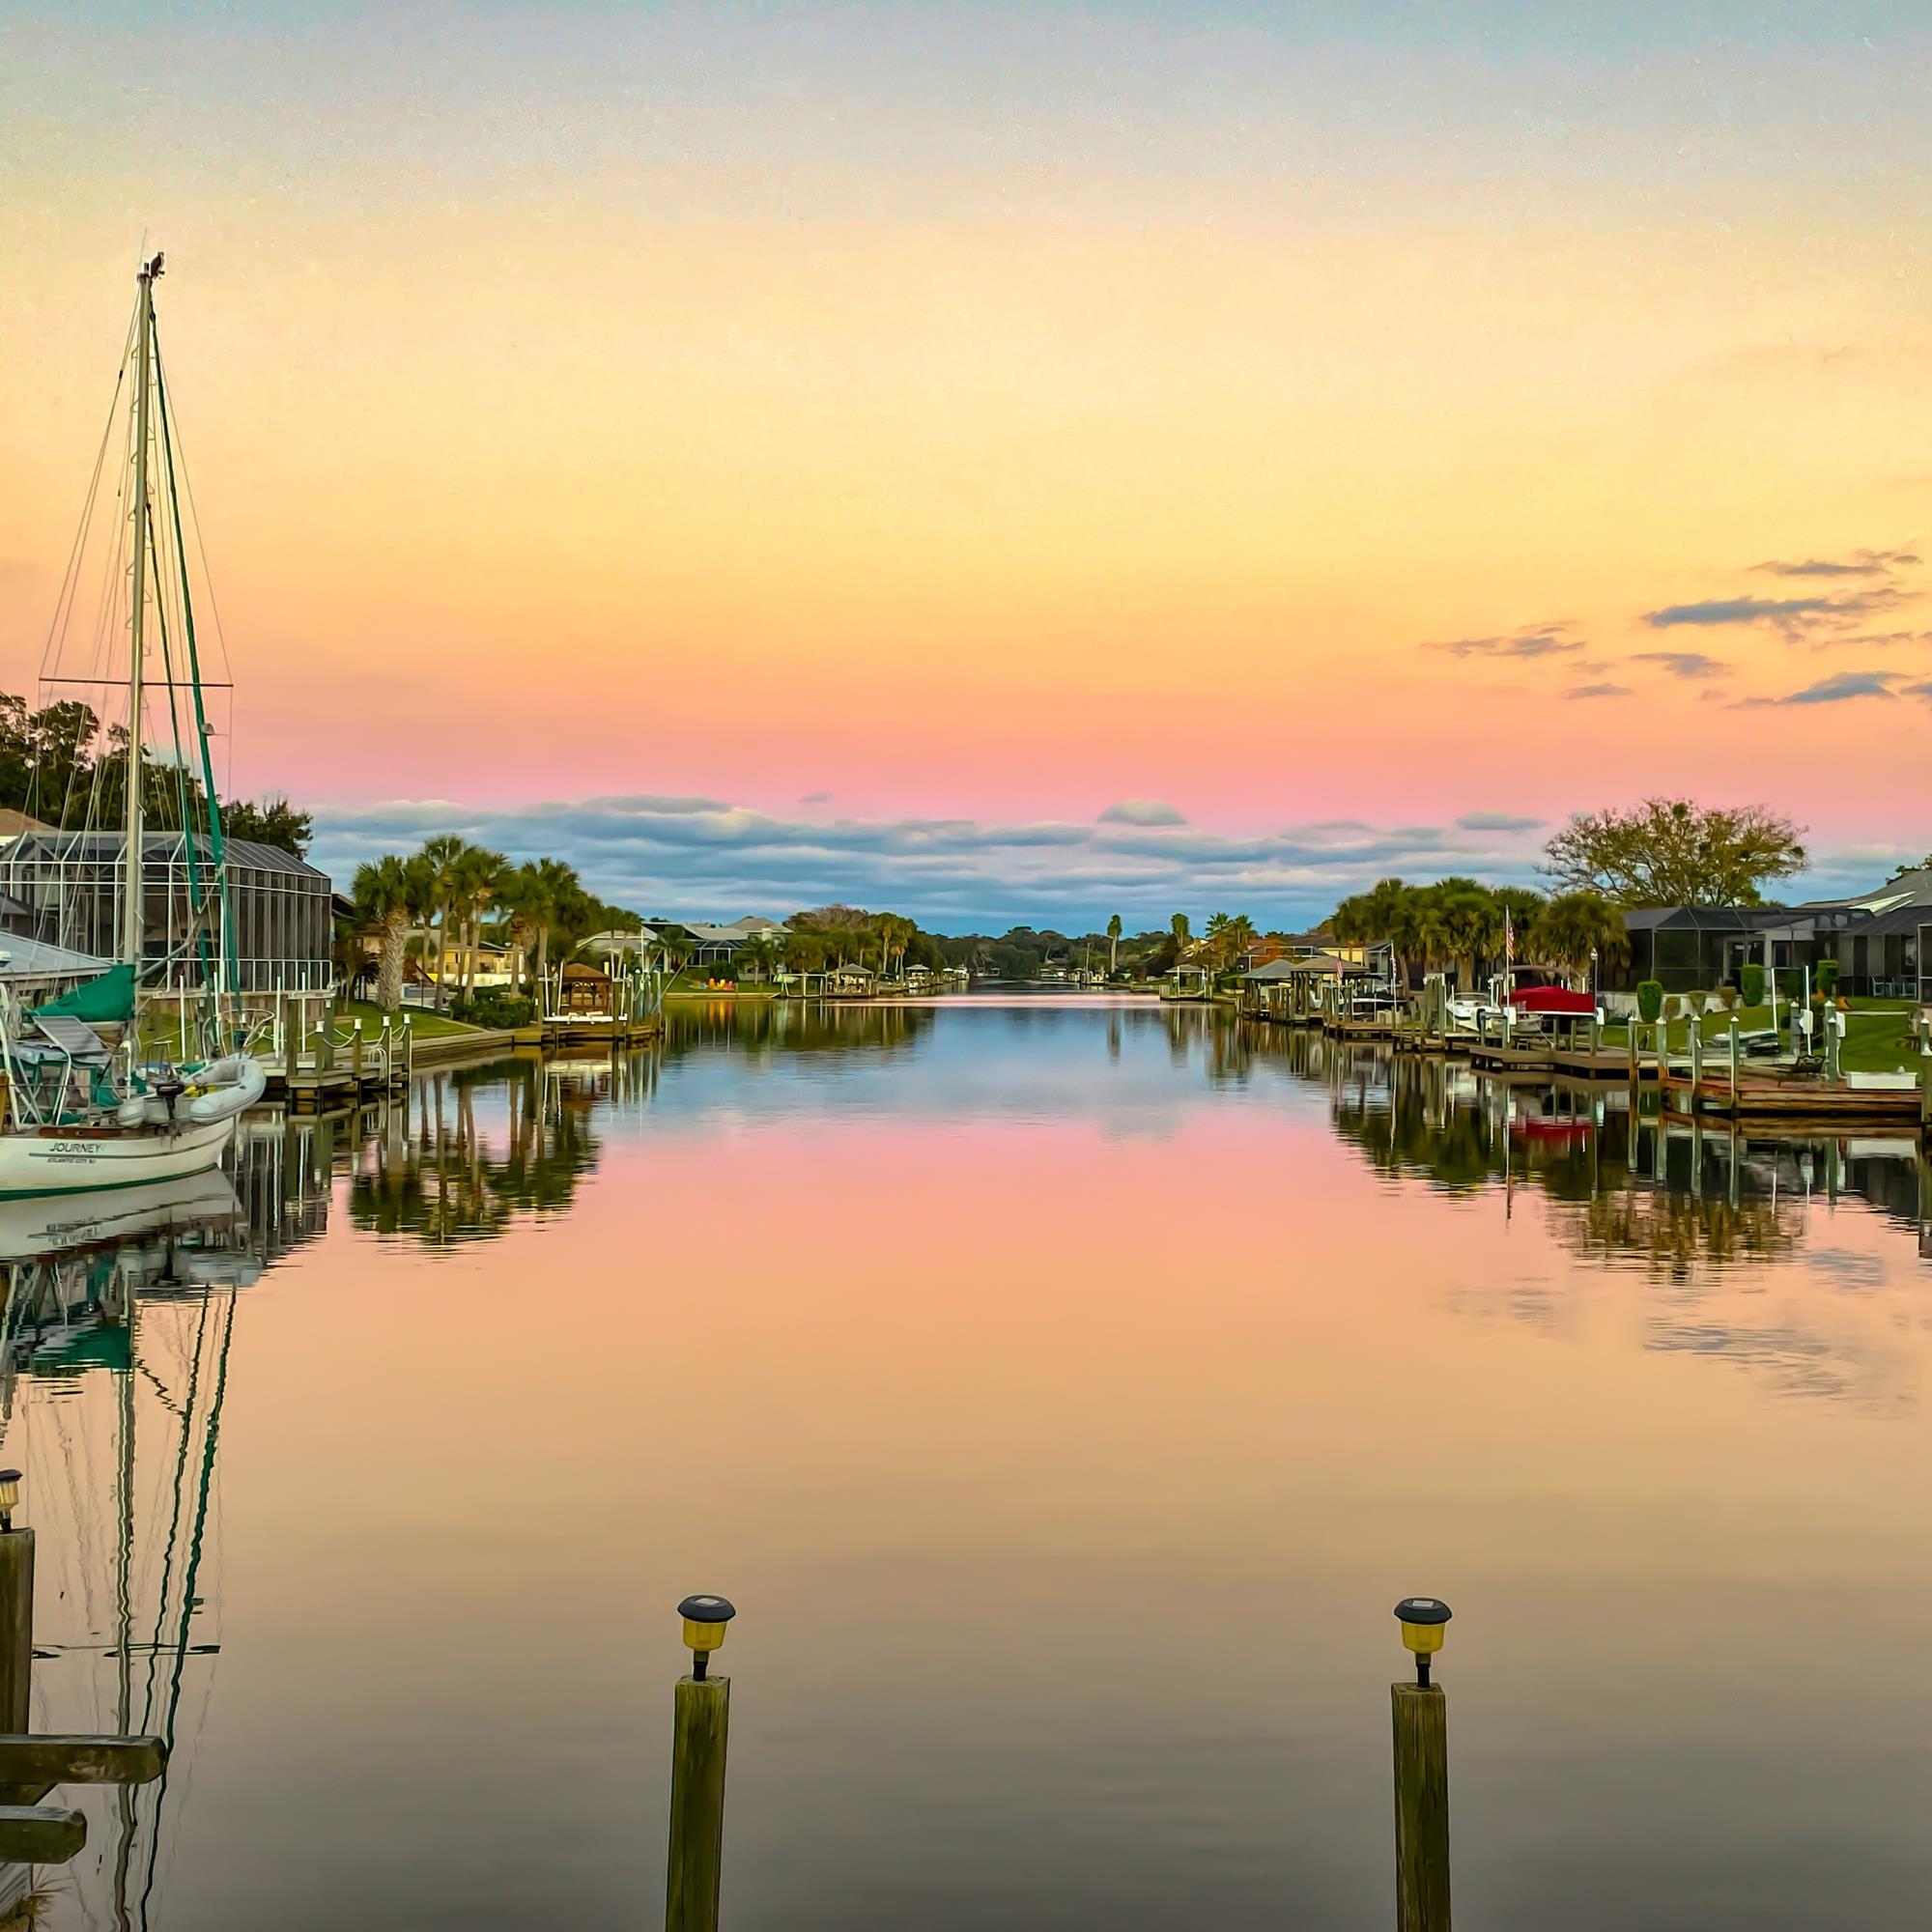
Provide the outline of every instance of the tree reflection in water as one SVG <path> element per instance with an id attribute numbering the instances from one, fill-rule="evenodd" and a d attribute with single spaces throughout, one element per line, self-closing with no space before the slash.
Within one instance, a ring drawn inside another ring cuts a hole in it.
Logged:
<path id="1" fill-rule="evenodd" d="M 518 1218 L 568 1210 L 582 1177 L 596 1165 L 601 1143 L 590 1122 L 598 1108 L 648 1094 L 656 1080 L 657 1055 L 645 1051 L 583 1060 L 521 1058 L 480 1068 L 424 1075 L 415 1085 L 407 1107 L 394 1103 L 381 1113 L 353 1173 L 348 1209 L 354 1226 L 383 1236 L 412 1236 L 432 1249 L 497 1237 Z M 502 1122 L 486 1129 L 477 1120 L 478 1092 L 485 1092 Z"/>
<path id="2" fill-rule="evenodd" d="M 1211 1057 L 1222 1077 L 1242 1077 L 1257 1057 L 1278 1061 L 1300 1078 L 1326 1088 L 1334 1130 L 1379 1172 L 1457 1192 L 1525 1188 L 1570 1210 L 1548 1217 L 1557 1237 L 1581 1252 L 1632 1259 L 1662 1277 L 1685 1279 L 1696 1263 L 1715 1267 L 1787 1257 L 1804 1240 L 1804 1204 L 1813 1195 L 1853 1195 L 1924 1234 L 1932 1219 L 1932 1174 L 1916 1136 L 1827 1138 L 1732 1133 L 1726 1123 L 1633 1118 L 1627 1087 L 1511 1082 L 1480 1074 L 1463 1064 L 1339 1041 L 1310 1031 L 1245 1024 L 1236 1029 L 1241 1043 Z"/>
<path id="3" fill-rule="evenodd" d="M 661 1049 L 669 1063 L 696 1054 L 734 1051 L 759 1062 L 782 1055 L 890 1055 L 915 1046 L 936 1022 L 935 1006 L 902 1001 L 808 1001 L 766 999 L 722 999 L 700 1002 L 679 1002 L 668 1009 L 667 1035 Z"/>

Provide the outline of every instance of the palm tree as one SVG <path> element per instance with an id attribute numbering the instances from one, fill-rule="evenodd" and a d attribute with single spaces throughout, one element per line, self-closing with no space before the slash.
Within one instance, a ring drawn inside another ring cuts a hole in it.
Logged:
<path id="1" fill-rule="evenodd" d="M 411 924 L 433 902 L 435 888 L 432 872 L 419 857 L 409 860 L 393 855 L 360 865 L 354 877 L 353 896 L 359 922 L 380 940 L 377 1002 L 384 1011 L 394 1013 L 402 1004 L 403 977 Z"/>
<path id="2" fill-rule="evenodd" d="M 1249 916 L 1242 914 L 1226 920 L 1220 934 L 1219 941 L 1224 966 L 1232 969 L 1252 948 L 1257 938 L 1256 929 Z"/>
<path id="3" fill-rule="evenodd" d="M 740 955 L 750 970 L 751 977 L 760 980 L 768 979 L 778 956 L 778 947 L 766 933 L 756 933 L 740 950 Z"/>
<path id="4" fill-rule="evenodd" d="M 1543 903 L 1530 923 L 1525 943 L 1537 959 L 1560 967 L 1579 980 L 1587 970 L 1593 952 L 1605 964 L 1620 964 L 1627 960 L 1631 950 L 1623 917 L 1606 899 L 1593 892 L 1562 894 Z"/>
<path id="5" fill-rule="evenodd" d="M 1178 912 L 1172 916 L 1170 926 L 1175 948 L 1175 968 L 1179 971 L 1182 955 L 1188 947 L 1191 935 L 1189 919 L 1185 913 Z"/>
<path id="6" fill-rule="evenodd" d="M 1118 971 L 1118 949 L 1122 930 L 1122 922 L 1119 913 L 1110 916 L 1105 931 L 1110 945 L 1109 963 L 1109 979 L 1113 978 Z"/>
<path id="7" fill-rule="evenodd" d="M 565 918 L 571 895 L 580 890 L 574 867 L 551 859 L 539 859 L 518 867 L 507 884 L 510 897 L 534 937 L 536 948 L 536 977 L 540 991 L 547 980 L 548 961 L 552 937 Z"/>
<path id="8" fill-rule="evenodd" d="M 438 919 L 439 942 L 436 972 L 435 1002 L 438 1012 L 443 1009 L 448 937 L 456 890 L 456 866 L 468 847 L 467 841 L 454 834 L 437 835 L 425 841 L 419 856 L 426 870 Z"/>
<path id="9" fill-rule="evenodd" d="M 478 846 L 468 846 L 459 854 L 450 870 L 450 890 L 461 918 L 466 949 L 463 986 L 466 1001 L 474 995 L 476 952 L 480 939 L 481 919 L 505 881 L 508 867 L 502 855 Z"/>

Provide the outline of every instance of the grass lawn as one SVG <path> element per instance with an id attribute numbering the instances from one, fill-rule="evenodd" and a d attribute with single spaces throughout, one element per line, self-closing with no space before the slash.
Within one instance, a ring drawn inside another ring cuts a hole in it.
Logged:
<path id="1" fill-rule="evenodd" d="M 686 968 L 666 984 L 664 998 L 716 999 L 720 998 L 765 999 L 777 997 L 778 988 L 768 981 L 739 981 L 723 987 L 706 986 L 706 977 L 723 977 L 716 968 L 696 970 Z"/>
<path id="2" fill-rule="evenodd" d="M 1848 1000 L 1849 1025 L 1840 1052 L 1840 1065 L 1845 1071 L 1884 1071 L 1916 1070 L 1920 1064 L 1909 1032 L 1913 1003 L 1860 998 Z M 1719 1010 L 1703 1014 L 1699 1027 L 1707 1047 L 1725 1052 L 1730 1017 Z M 1772 1009 L 1766 1005 L 1736 1009 L 1741 1031 L 1747 1033 L 1769 1029 Z M 1689 1052 L 1690 1019 L 1674 1020 L 1668 1027 L 1668 1042 L 1674 1051 Z M 1628 1027 L 1605 1026 L 1603 1037 L 1605 1046 L 1628 1047 Z M 1777 1017 L 1788 1033 L 1788 1003 L 1780 999 Z"/>

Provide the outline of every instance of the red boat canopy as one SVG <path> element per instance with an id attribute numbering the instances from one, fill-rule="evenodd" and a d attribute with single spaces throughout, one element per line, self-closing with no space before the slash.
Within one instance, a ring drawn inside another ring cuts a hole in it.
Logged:
<path id="1" fill-rule="evenodd" d="M 1557 986 L 1543 985 L 1517 989 L 1509 995 L 1511 1007 L 1522 1012 L 1590 1017 L 1596 1011 L 1596 1002 L 1589 993 Z"/>

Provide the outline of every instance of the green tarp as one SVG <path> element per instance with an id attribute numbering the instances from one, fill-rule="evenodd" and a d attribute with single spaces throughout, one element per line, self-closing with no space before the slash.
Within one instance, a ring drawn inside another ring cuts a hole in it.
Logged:
<path id="1" fill-rule="evenodd" d="M 91 1023 L 127 1023 L 132 1020 L 136 980 L 132 966 L 124 962 L 35 1009 L 36 1015 L 68 1016 Z"/>

